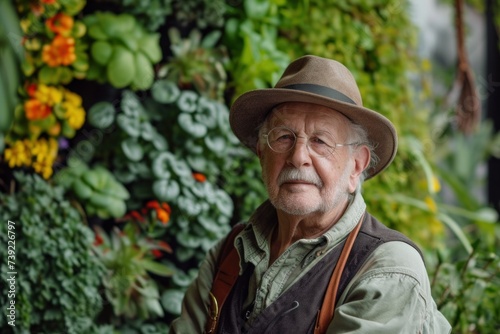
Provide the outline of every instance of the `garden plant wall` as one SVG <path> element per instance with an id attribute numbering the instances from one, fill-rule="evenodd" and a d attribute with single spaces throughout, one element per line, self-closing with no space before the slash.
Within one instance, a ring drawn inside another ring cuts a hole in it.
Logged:
<path id="1" fill-rule="evenodd" d="M 476 247 L 439 200 L 440 182 L 435 170 L 433 144 L 429 139 L 429 102 L 428 64 L 416 57 L 416 31 L 408 19 L 408 7 L 402 1 L 304 1 L 216 0 L 209 1 L 151 0 L 17 0 L 10 4 L 2 0 L 1 79 L 5 86 L 0 125 L 0 220 L 15 222 L 16 262 L 15 328 L 6 317 L 0 317 L 1 333 L 167 333 L 170 321 L 179 314 L 182 297 L 205 254 L 237 222 L 246 219 L 265 198 L 258 161 L 233 135 L 228 124 L 228 110 L 235 97 L 248 90 L 273 86 L 290 60 L 307 53 L 339 60 L 352 70 L 359 84 L 366 107 L 377 110 L 395 122 L 400 142 L 399 154 L 386 173 L 363 185 L 369 210 L 387 224 L 409 235 L 425 250 L 436 269 L 436 283 L 442 304 L 459 329 L 485 324 L 499 313 L 496 303 L 474 316 L 463 317 L 463 300 L 453 299 L 469 291 L 470 285 L 460 285 L 457 291 L 446 290 L 448 280 L 459 271 L 461 282 L 478 281 L 467 266 L 453 267 L 446 252 L 436 260 L 433 249 L 443 249 L 447 235 L 457 242 L 453 245 L 471 260 Z M 490 266 L 499 266 L 494 256 L 482 271 L 484 297 L 493 292 Z M 0 305 L 4 310 L 12 300 L 2 284 Z M 468 223 L 495 219 L 468 212 Z M 0 251 L 2 273 L 10 271 L 4 260 L 9 256 L 4 246 Z M 0 242 L 6 246 L 9 236 L 1 231 Z M 413 88 L 416 83 L 425 88 L 417 94 Z M 482 252 L 471 270 L 482 264 Z"/>

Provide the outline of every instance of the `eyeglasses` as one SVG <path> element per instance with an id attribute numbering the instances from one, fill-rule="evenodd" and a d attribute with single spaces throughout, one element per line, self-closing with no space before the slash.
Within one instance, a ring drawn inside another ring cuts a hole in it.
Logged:
<path id="1" fill-rule="evenodd" d="M 336 147 L 355 145 L 359 145 L 360 143 L 336 144 L 333 135 L 326 131 L 318 131 L 308 137 L 298 136 L 295 132 L 288 128 L 283 126 L 272 128 L 267 134 L 262 135 L 266 139 L 269 147 L 275 152 L 280 153 L 285 153 L 291 150 L 295 145 L 297 141 L 297 138 L 306 138 L 306 145 L 309 151 L 315 153 L 316 155 L 325 157 L 331 155 L 335 151 Z"/>

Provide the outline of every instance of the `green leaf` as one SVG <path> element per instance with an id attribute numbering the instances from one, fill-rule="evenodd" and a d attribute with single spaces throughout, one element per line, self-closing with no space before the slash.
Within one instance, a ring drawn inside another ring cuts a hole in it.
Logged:
<path id="1" fill-rule="evenodd" d="M 198 95 L 195 91 L 186 90 L 181 93 L 179 98 L 177 101 L 177 105 L 181 111 L 189 113 L 193 113 L 197 108 Z"/>
<path id="2" fill-rule="evenodd" d="M 180 188 L 178 184 L 175 180 L 169 180 L 164 179 L 160 180 L 156 180 L 153 184 L 153 191 L 156 197 L 161 201 L 167 202 L 172 201 L 176 199 L 180 192 Z"/>
<path id="3" fill-rule="evenodd" d="M 201 97 L 198 102 L 198 107 L 195 114 L 194 119 L 196 122 L 203 124 L 209 128 L 214 128 L 217 124 L 217 106 L 211 101 L 204 97 Z"/>
<path id="4" fill-rule="evenodd" d="M 138 137 L 140 134 L 140 124 L 139 120 L 135 118 L 131 118 L 125 115 L 121 114 L 117 116 L 117 122 L 120 128 L 123 130 L 132 137 Z"/>
<path id="5" fill-rule="evenodd" d="M 114 122 L 116 111 L 113 105 L 109 102 L 104 101 L 100 101 L 93 105 L 88 112 L 87 117 L 89 124 L 99 129 L 104 129 L 110 126 Z"/>
<path id="6" fill-rule="evenodd" d="M 183 292 L 179 290 L 168 289 L 163 293 L 161 297 L 161 301 L 162 305 L 166 311 L 170 313 L 175 315 L 179 315 L 181 313 L 182 305 L 182 301 L 184 297 L 184 292 Z"/>
<path id="7" fill-rule="evenodd" d="M 176 84 L 169 80 L 163 79 L 165 80 L 159 80 L 154 83 L 151 88 L 151 92 L 153 99 L 160 103 L 168 104 L 176 101 L 180 95 L 180 91 Z"/>
<path id="8" fill-rule="evenodd" d="M 206 144 L 209 149 L 216 153 L 221 153 L 225 151 L 226 148 L 226 144 L 225 139 L 219 136 L 214 137 L 210 136 L 205 136 L 204 140 Z"/>
<path id="9" fill-rule="evenodd" d="M 150 260 L 146 259 L 141 259 L 141 264 L 146 270 L 150 272 L 158 275 L 164 277 L 172 276 L 175 272 L 174 270 L 168 267 L 163 264 Z"/>
<path id="10" fill-rule="evenodd" d="M 132 161 L 141 161 L 144 155 L 144 151 L 140 143 L 134 138 L 128 138 L 121 142 L 121 147 L 126 157 Z"/>
<path id="11" fill-rule="evenodd" d="M 122 95 L 122 99 L 120 105 L 121 109 L 125 115 L 129 116 L 132 119 L 136 119 L 146 114 L 143 107 L 138 98 L 136 94 L 129 90 L 125 90 Z"/>
<path id="12" fill-rule="evenodd" d="M 181 113 L 178 117 L 178 122 L 182 129 L 190 134 L 194 137 L 196 138 L 200 138 L 206 135 L 207 131 L 207 127 L 205 125 L 194 122 L 191 115 L 186 113 Z"/>
<path id="13" fill-rule="evenodd" d="M 155 176 L 160 179 L 168 179 L 171 177 L 171 173 L 169 168 L 172 154 L 168 152 L 162 152 L 155 158 L 154 159 L 152 163 L 152 169 L 154 176 Z"/>

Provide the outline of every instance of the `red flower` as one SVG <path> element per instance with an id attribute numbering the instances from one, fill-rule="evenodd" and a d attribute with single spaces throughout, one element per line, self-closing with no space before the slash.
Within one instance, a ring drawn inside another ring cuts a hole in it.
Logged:
<path id="1" fill-rule="evenodd" d="M 27 85 L 26 90 L 29 96 L 33 98 L 34 97 L 37 90 L 37 84 L 33 83 Z"/>
<path id="2" fill-rule="evenodd" d="M 206 180 L 206 176 L 204 174 L 198 173 L 197 174 L 196 172 L 192 174 L 194 179 L 199 182 L 205 182 Z"/>
<path id="3" fill-rule="evenodd" d="M 163 256 L 163 253 L 158 249 L 152 249 L 151 252 L 155 258 L 159 258 Z"/>
<path id="4" fill-rule="evenodd" d="M 160 205 L 158 201 L 152 200 L 150 201 L 146 204 L 146 208 L 151 209 L 160 209 Z"/>
<path id="5" fill-rule="evenodd" d="M 103 239 L 100 235 L 101 234 L 95 233 L 95 239 L 93 245 L 96 246 L 101 246 L 99 245 L 103 244 L 104 240 Z"/>

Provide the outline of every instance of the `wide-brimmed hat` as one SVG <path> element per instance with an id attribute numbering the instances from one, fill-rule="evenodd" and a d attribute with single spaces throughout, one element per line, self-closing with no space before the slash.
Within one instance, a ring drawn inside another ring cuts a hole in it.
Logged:
<path id="1" fill-rule="evenodd" d="M 233 131 L 240 141 L 255 152 L 258 138 L 258 127 L 265 119 L 274 106 L 287 102 L 303 102 L 316 104 L 330 108 L 343 114 L 353 122 L 362 126 L 366 129 L 370 141 L 375 147 L 375 152 L 379 159 L 379 163 L 368 171 L 367 179 L 379 173 L 391 163 L 397 151 L 397 135 L 394 126 L 387 118 L 375 111 L 363 107 L 360 92 L 353 76 L 345 66 L 334 60 L 308 55 L 297 59 L 288 66 L 274 88 L 252 90 L 239 96 L 232 105 L 230 112 L 230 124 Z"/>

